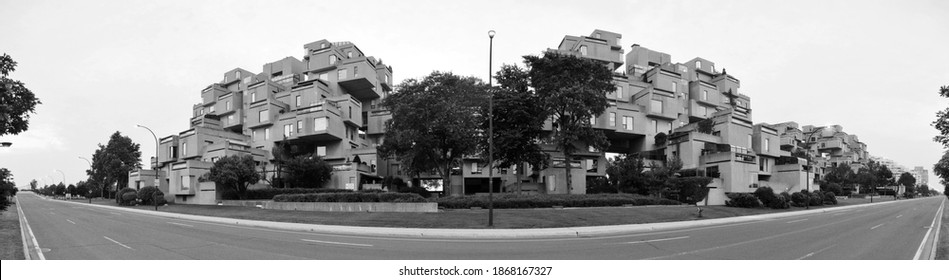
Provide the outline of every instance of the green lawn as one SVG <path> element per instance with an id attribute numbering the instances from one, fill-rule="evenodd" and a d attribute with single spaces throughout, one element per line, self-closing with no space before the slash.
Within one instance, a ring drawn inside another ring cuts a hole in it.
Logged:
<path id="1" fill-rule="evenodd" d="M 17 210 L 15 204 L 11 204 L 6 211 L 0 212 L 0 260 L 21 260 L 25 259 L 23 250 L 23 246 Z"/>
<path id="2" fill-rule="evenodd" d="M 944 209 L 942 217 L 939 241 L 937 247 L 936 260 L 949 260 L 949 211 Z"/>
<path id="3" fill-rule="evenodd" d="M 197 205 L 170 205 L 161 207 L 159 211 L 198 215 L 269 221 L 354 226 L 437 228 L 484 228 L 487 222 L 488 210 L 444 210 L 437 213 L 369 213 L 315 212 L 271 210 L 248 207 Z M 649 206 L 645 207 L 608 207 L 561 209 L 495 209 L 495 228 L 542 228 L 633 224 L 692 220 L 699 220 L 695 206 Z M 802 207 L 779 210 L 764 208 L 749 209 L 720 206 L 709 206 L 704 210 L 702 219 L 708 219 L 806 210 Z M 869 203 L 869 199 L 851 199 L 842 201 L 838 206 Z M 113 200 L 92 200 L 95 204 L 115 205 Z M 153 210 L 153 206 L 134 206 L 138 209 Z M 818 206 L 810 209 L 818 209 L 837 206 Z M 887 200 L 874 198 L 874 202 Z"/>

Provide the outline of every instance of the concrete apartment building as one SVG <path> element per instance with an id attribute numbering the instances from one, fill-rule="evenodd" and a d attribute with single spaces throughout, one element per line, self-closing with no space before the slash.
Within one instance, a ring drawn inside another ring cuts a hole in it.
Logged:
<path id="1" fill-rule="evenodd" d="M 267 64 L 257 73 L 238 68 L 224 72 L 221 81 L 212 84 L 201 91 L 201 102 L 194 105 L 189 129 L 160 139 L 158 157 L 152 161 L 153 170 L 137 170 L 130 173 L 129 187 L 138 188 L 155 185 L 156 177 L 161 177 L 160 188 L 175 203 L 212 204 L 221 199 L 222 188 L 200 179 L 219 158 L 232 155 L 251 155 L 262 170 L 272 170 L 272 149 L 279 144 L 285 144 L 291 155 L 319 155 L 333 167 L 334 171 L 330 185 L 335 187 L 353 189 L 380 187 L 381 171 L 390 167 L 377 158 L 375 149 L 381 141 L 385 120 L 391 116 L 377 106 L 378 102 L 392 91 L 392 69 L 381 61 L 365 54 L 355 45 L 349 42 L 334 42 L 320 40 L 304 45 L 303 61 L 290 56 Z M 261 181 L 256 187 L 266 187 L 266 181 Z"/>
<path id="2" fill-rule="evenodd" d="M 929 175 L 929 172 L 921 166 L 917 166 L 913 168 L 915 169 L 910 170 L 909 172 L 913 175 L 916 180 L 916 184 L 917 186 L 924 185 L 929 185 L 928 179 Z"/>

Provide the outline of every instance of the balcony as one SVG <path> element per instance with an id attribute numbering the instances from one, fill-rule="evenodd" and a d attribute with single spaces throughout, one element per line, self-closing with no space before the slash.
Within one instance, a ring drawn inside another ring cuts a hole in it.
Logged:
<path id="1" fill-rule="evenodd" d="M 701 153 L 700 162 L 704 163 L 729 162 L 733 161 L 736 162 L 755 164 L 757 163 L 757 156 L 752 152 L 742 147 L 728 145 L 726 144 L 710 144 Z"/>
<path id="2" fill-rule="evenodd" d="M 368 114 L 368 125 L 367 134 L 372 135 L 377 134 L 381 134 L 385 133 L 385 122 L 393 117 L 390 112 L 386 110 L 376 110 L 372 111 Z"/>

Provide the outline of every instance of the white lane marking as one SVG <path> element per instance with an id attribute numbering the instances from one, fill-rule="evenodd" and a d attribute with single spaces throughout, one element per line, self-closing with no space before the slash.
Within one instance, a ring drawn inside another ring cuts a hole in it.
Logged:
<path id="1" fill-rule="evenodd" d="M 331 244 L 338 245 L 358 246 L 365 247 L 371 247 L 374 245 L 368 244 L 364 244 L 346 243 L 338 242 L 324 241 L 316 240 L 304 239 L 300 239 L 303 241 L 317 243 Z"/>
<path id="2" fill-rule="evenodd" d="M 68 219 L 65 220 L 70 223 L 75 225 L 76 223 Z"/>
<path id="3" fill-rule="evenodd" d="M 896 218 L 899 218 L 903 216 L 904 215 L 900 215 L 896 216 Z"/>
<path id="4" fill-rule="evenodd" d="M 872 230 L 884 225 L 885 223 L 881 224 L 880 224 L 870 228 L 870 230 Z"/>
<path id="5" fill-rule="evenodd" d="M 167 222 L 167 223 L 181 226 L 190 227 L 195 227 L 192 225 L 179 223 L 171 222 Z"/>
<path id="6" fill-rule="evenodd" d="M 945 200 L 942 200 L 941 205 L 937 211 L 931 224 L 915 255 L 913 259 L 915 260 L 919 260 L 930 235 L 937 221 L 940 220 L 945 204 Z M 931 250 L 936 251 L 936 247 Z M 937 237 L 933 239 L 939 239 Z"/>
<path id="7" fill-rule="evenodd" d="M 830 246 L 814 252 L 812 252 L 802 257 L 797 259 L 798 260 L 802 260 L 810 257 L 816 254 L 820 253 L 836 246 L 836 244 Z"/>
<path id="8" fill-rule="evenodd" d="M 111 214 L 116 215 L 120 215 L 121 217 L 122 214 L 114 212 L 108 212 Z"/>
<path id="9" fill-rule="evenodd" d="M 847 213 L 836 213 L 838 214 L 834 214 L 833 216 L 844 215 L 845 214 L 849 214 Z"/>
<path id="10" fill-rule="evenodd" d="M 106 239 L 121 246 L 131 250 L 135 250 L 130 247 L 126 245 L 112 239 L 106 236 L 102 236 Z"/>
<path id="11" fill-rule="evenodd" d="M 23 218 L 21 226 L 21 235 L 24 240 L 24 255 L 26 255 L 26 259 L 31 260 L 30 253 L 28 243 L 26 237 L 28 235 L 32 244 L 36 254 L 39 260 L 45 260 L 45 257 L 40 247 L 24 213 L 21 208 L 21 204 L 17 197 L 16 202 L 19 217 Z M 22 233 L 25 232 L 29 234 Z"/>
<path id="12" fill-rule="evenodd" d="M 801 220 L 796 220 L 787 222 L 785 223 L 791 224 L 789 223 L 794 223 L 809 220 L 807 219 L 799 219 Z"/>
<path id="13" fill-rule="evenodd" d="M 626 242 L 622 244 L 635 244 L 652 242 L 665 241 L 672 240 L 676 240 L 681 239 L 690 238 L 690 236 L 680 236 L 682 237 L 666 238 L 661 239 L 645 240 L 640 241 Z"/>

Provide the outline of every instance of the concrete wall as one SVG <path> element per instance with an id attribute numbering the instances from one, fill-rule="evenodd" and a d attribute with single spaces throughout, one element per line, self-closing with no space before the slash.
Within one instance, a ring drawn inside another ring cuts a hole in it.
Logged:
<path id="1" fill-rule="evenodd" d="M 285 202 L 263 201 L 241 201 L 225 200 L 222 205 L 235 206 L 255 207 L 260 204 L 263 209 L 306 211 L 337 212 L 416 212 L 433 213 L 438 211 L 437 207 L 437 203 L 432 202 L 410 203 L 392 203 L 388 202 L 368 203 L 313 202 Z"/>

